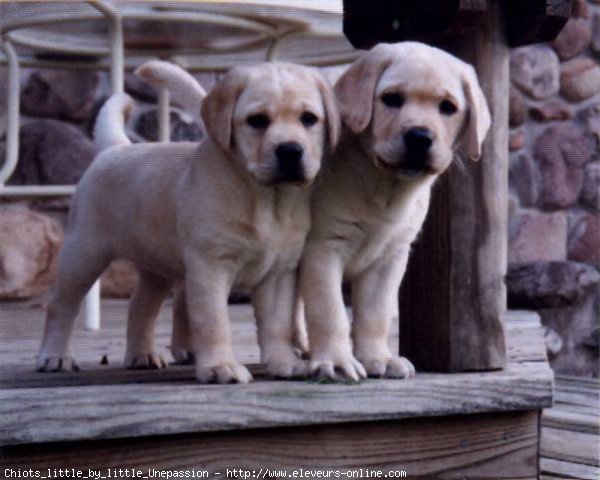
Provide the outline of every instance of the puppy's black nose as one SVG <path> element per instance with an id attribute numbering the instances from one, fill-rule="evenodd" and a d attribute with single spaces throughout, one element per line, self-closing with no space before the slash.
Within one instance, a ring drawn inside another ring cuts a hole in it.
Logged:
<path id="1" fill-rule="evenodd" d="M 279 175 L 282 181 L 304 181 L 304 170 L 302 160 L 304 150 L 302 146 L 295 142 L 286 142 L 280 144 L 276 147 L 275 152 L 278 162 Z"/>
<path id="2" fill-rule="evenodd" d="M 275 153 L 277 157 L 280 162 L 287 162 L 291 163 L 299 161 L 302 157 L 303 153 L 303 147 L 297 143 L 293 142 L 285 142 L 277 146 Z"/>
<path id="3" fill-rule="evenodd" d="M 429 150 L 434 140 L 434 134 L 428 129 L 420 127 L 414 127 L 407 131 L 404 136 L 404 141 L 408 155 L 423 155 Z"/>

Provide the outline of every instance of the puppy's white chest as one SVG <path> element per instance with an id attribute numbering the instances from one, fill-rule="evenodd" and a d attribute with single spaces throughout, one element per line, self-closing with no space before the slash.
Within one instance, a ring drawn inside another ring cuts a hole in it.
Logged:
<path id="1" fill-rule="evenodd" d="M 409 246 L 416 238 L 425 218 L 426 208 L 417 201 L 398 211 L 397 216 L 390 218 L 387 214 L 379 218 L 375 215 L 362 223 L 362 235 L 356 236 L 350 244 L 351 250 L 346 270 L 350 276 L 367 268 L 376 262 L 384 261 L 393 257 L 401 250 Z"/>
<path id="2" fill-rule="evenodd" d="M 282 222 L 272 218 L 265 217 L 256 222 L 253 226 L 253 233 L 247 236 L 240 249 L 242 255 L 237 282 L 241 287 L 251 288 L 260 282 L 270 272 L 276 270 L 284 271 L 296 268 L 300 258 L 309 226 L 308 215 L 295 215 L 287 218 Z"/>

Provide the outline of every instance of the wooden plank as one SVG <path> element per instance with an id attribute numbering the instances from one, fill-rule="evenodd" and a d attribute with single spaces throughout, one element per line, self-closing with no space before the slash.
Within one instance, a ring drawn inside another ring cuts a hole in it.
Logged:
<path id="1" fill-rule="evenodd" d="M 193 380 L 140 386 L 135 384 L 52 388 L 29 388 L 0 390 L 0 444 L 12 444 L 135 436 L 282 426 L 334 423 L 521 410 L 537 410 L 552 405 L 552 372 L 545 364 L 524 363 L 501 372 L 443 375 L 421 375 L 408 381 L 386 380 L 369 380 L 356 384 L 321 384 L 310 382 L 257 382 L 247 385 L 199 385 Z"/>
<path id="2" fill-rule="evenodd" d="M 512 363 L 526 361 L 548 362 L 545 340 L 539 317 L 536 313 L 534 316 L 517 316 L 509 314 L 506 317 L 506 336 L 507 362 Z"/>
<path id="3" fill-rule="evenodd" d="M 600 383 L 598 379 L 589 379 L 577 377 L 558 376 L 555 381 L 555 395 L 556 405 L 551 409 L 546 411 L 544 416 L 547 420 L 546 425 L 558 427 L 563 423 L 565 429 L 572 429 L 576 431 L 587 431 L 592 434 L 598 431 L 600 422 Z"/>
<path id="4" fill-rule="evenodd" d="M 598 392 L 600 391 L 600 387 L 597 381 L 588 383 L 586 382 L 574 380 L 570 381 L 565 381 L 564 378 L 558 378 L 557 381 L 557 388 L 561 391 L 565 393 L 578 393 L 584 395 L 593 397 L 597 396 Z M 584 380 L 589 380 L 587 379 L 581 379 Z"/>
<path id="5" fill-rule="evenodd" d="M 589 410 L 591 412 L 597 412 L 598 408 L 598 399 L 585 392 L 579 392 L 575 390 L 569 390 L 557 389 L 555 393 L 555 400 L 560 403 L 582 407 Z"/>
<path id="6" fill-rule="evenodd" d="M 108 468 L 131 467 L 146 470 L 150 468 L 170 470 L 186 469 L 205 470 L 213 478 L 224 478 L 227 468 L 241 468 L 258 472 L 262 469 L 310 470 L 323 469 L 345 472 L 351 468 L 356 479 L 361 467 L 364 479 L 366 471 L 407 471 L 407 478 L 429 479 L 434 478 L 456 479 L 473 478 L 504 480 L 532 480 L 537 478 L 538 416 L 537 412 L 512 412 L 514 413 L 480 415 L 340 425 L 322 425 L 315 427 L 285 428 L 210 434 L 181 435 L 156 438 L 132 438 L 113 441 L 68 443 L 0 448 L 3 468 L 75 468 L 104 470 Z"/>
<path id="7" fill-rule="evenodd" d="M 25 304 L 2 304 L 0 311 L 0 323 L 3 327 L 0 331 L 0 384 L 5 388 L 12 388 L 24 380 L 26 387 L 32 381 L 36 383 L 44 382 L 39 375 L 33 375 L 36 355 L 39 348 L 43 326 L 44 306 L 31 307 Z M 72 348 L 76 359 L 87 370 L 105 370 L 121 366 L 125 350 L 127 304 L 126 300 L 103 300 L 101 308 L 102 326 L 100 331 L 84 330 L 82 323 L 77 324 L 73 335 Z M 238 359 L 244 363 L 258 363 L 259 353 L 256 337 L 256 327 L 251 308 L 247 305 L 231 306 L 232 333 Z M 162 309 L 157 322 L 156 339 L 157 352 L 171 359 L 169 348 L 170 342 L 172 307 L 171 302 L 166 302 Z M 100 362 L 105 355 L 109 362 L 109 366 L 101 366 Z M 56 384 L 56 380 L 52 380 L 52 385 Z"/>
<path id="8" fill-rule="evenodd" d="M 555 403 L 555 407 L 563 411 L 567 411 L 571 413 L 580 415 L 584 415 L 591 418 L 598 418 L 600 414 L 600 407 L 597 402 L 591 402 L 588 406 L 574 405 L 561 402 L 557 400 L 555 392 L 554 399 Z"/>
<path id="9" fill-rule="evenodd" d="M 552 428 L 548 427 L 542 427 L 541 455 L 546 458 L 579 464 L 588 465 L 596 467 L 600 466 L 598 436 L 594 434 L 584 433 Z"/>
<path id="10" fill-rule="evenodd" d="M 465 411 L 494 411 L 499 401 L 503 409 L 538 408 L 550 405 L 551 372 L 540 360 L 545 358 L 545 350 L 535 318 L 510 316 L 517 327 L 509 338 L 514 340 L 514 365 L 508 372 L 451 376 L 422 374 L 412 381 L 370 381 L 357 386 L 321 385 L 305 382 L 265 382 L 260 366 L 251 367 L 258 383 L 250 386 L 200 386 L 195 383 L 192 367 L 178 366 L 159 371 L 129 371 L 119 368 L 124 349 L 126 301 L 102 301 L 103 327 L 98 333 L 80 329 L 75 332 L 74 346 L 84 368 L 83 372 L 49 375 L 32 372 L 32 361 L 39 344 L 43 311 L 15 303 L 1 310 L 0 317 L 4 327 L 0 332 L 0 382 L 7 390 L 0 391 L 0 435 L 7 443 L 14 440 L 9 430 L 21 431 L 19 443 L 41 439 L 112 438 L 122 435 L 132 435 L 225 428 L 247 427 L 277 425 L 280 420 L 293 424 L 348 421 L 421 415 L 443 415 Z M 249 362 L 258 360 L 253 316 L 248 306 L 232 306 L 230 310 L 238 356 Z M 170 304 L 163 308 L 158 325 L 158 343 L 165 354 L 170 332 Z M 108 365 L 98 365 L 103 353 L 108 353 L 112 362 Z M 214 417 L 215 407 L 224 404 L 229 407 Z M 174 424 L 168 425 L 171 410 L 178 411 Z M 52 411 L 58 412 L 58 417 L 43 427 Z M 156 418 L 162 419 L 153 431 L 144 426 L 156 424 Z M 204 417 L 212 417 L 208 424 L 202 425 Z M 127 419 L 119 429 L 123 416 Z M 77 433 L 76 423 L 83 429 Z M 36 394 L 31 387 L 40 389 Z M 24 337 L 28 340 L 13 341 Z"/>
<path id="11" fill-rule="evenodd" d="M 597 414 L 593 415 L 588 412 L 575 412 L 568 409 L 562 404 L 555 404 L 553 407 L 544 411 L 542 423 L 544 427 L 550 427 L 557 429 L 600 435 L 600 420 Z"/>
<path id="12" fill-rule="evenodd" d="M 556 375 L 556 381 L 557 389 L 563 391 L 576 390 L 577 392 L 586 393 L 597 397 L 600 390 L 600 380 L 597 378 L 588 378 L 560 375 Z"/>
<path id="13" fill-rule="evenodd" d="M 563 479 L 599 480 L 600 475 L 600 469 L 597 467 L 585 465 L 545 458 L 542 458 L 540 462 L 542 472 L 546 473 L 548 479 Z"/>
<path id="14" fill-rule="evenodd" d="M 102 329 L 96 332 L 84 330 L 80 325 L 73 335 L 73 351 L 82 369 L 80 373 L 53 375 L 42 375 L 34 371 L 34 360 L 39 344 L 42 330 L 43 310 L 39 308 L 32 309 L 20 304 L 3 305 L 0 315 L 0 322 L 4 327 L 0 332 L 0 384 L 4 388 L 22 388 L 110 384 L 166 382 L 188 380 L 193 377 L 190 367 L 171 367 L 166 371 L 123 371 L 121 365 L 125 349 L 126 301 L 104 300 L 102 304 Z M 510 363 L 533 362 L 546 362 L 546 351 L 538 315 L 511 311 L 507 317 L 508 325 L 507 334 L 508 354 Z M 251 308 L 247 305 L 230 306 L 235 353 L 238 359 L 247 364 L 259 363 L 259 352 L 256 340 L 256 328 Z M 156 330 L 157 351 L 167 358 L 171 358 L 169 350 L 171 323 L 171 306 L 168 301 L 161 311 Z M 390 348 L 398 349 L 398 323 L 394 322 L 393 332 L 390 338 Z M 109 362 L 108 366 L 99 364 L 104 356 Z"/>
<path id="15" fill-rule="evenodd" d="M 544 410 L 542 418 L 541 467 L 547 478 L 592 479 L 597 480 L 600 476 L 599 461 L 600 449 L 600 423 L 599 400 L 600 384 L 598 379 L 586 379 L 575 377 L 558 376 L 556 380 L 555 389 L 556 404 L 551 408 Z"/>
<path id="16" fill-rule="evenodd" d="M 462 36 L 460 42 L 449 46 L 450 50 L 475 65 L 492 114 L 492 127 L 483 145 L 483 156 L 477 164 L 466 165 L 461 169 L 455 166 L 446 173 L 433 191 L 431 208 L 421 237 L 410 259 L 400 298 L 401 332 L 401 353 L 411 359 L 418 369 L 455 372 L 504 368 L 506 357 L 503 317 L 507 306 L 504 279 L 506 267 L 508 175 L 508 152 L 506 148 L 508 133 L 508 87 L 509 83 L 508 50 L 503 34 L 503 17 L 499 2 L 490 2 L 486 12 L 481 18 L 473 35 Z"/>

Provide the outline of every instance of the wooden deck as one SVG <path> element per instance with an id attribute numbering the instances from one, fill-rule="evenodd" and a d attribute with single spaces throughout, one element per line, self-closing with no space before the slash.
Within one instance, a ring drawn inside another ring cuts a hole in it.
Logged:
<path id="1" fill-rule="evenodd" d="M 2 304 L 0 311 L 0 454 L 6 466 L 39 465 L 55 466 L 82 465 L 81 451 L 86 451 L 86 466 L 120 466 L 130 463 L 174 468 L 186 453 L 196 466 L 233 464 L 241 458 L 230 450 L 247 451 L 255 465 L 355 467 L 368 460 L 368 466 L 402 466 L 418 478 L 431 478 L 432 472 L 449 472 L 447 478 L 460 478 L 454 474 L 507 465 L 511 468 L 484 478 L 509 479 L 535 478 L 539 422 L 538 411 L 551 405 L 553 375 L 547 363 L 540 325 L 528 315 L 512 314 L 507 331 L 509 363 L 504 371 L 480 373 L 442 374 L 421 373 L 409 381 L 369 380 L 356 384 L 321 384 L 314 381 L 271 381 L 263 377 L 257 364 L 251 367 L 257 381 L 249 385 L 198 385 L 191 366 L 173 366 L 161 371 L 133 371 L 121 369 L 125 338 L 125 302 L 109 300 L 102 305 L 103 328 L 98 333 L 77 328 L 73 340 L 73 351 L 83 370 L 75 373 L 45 374 L 34 372 L 34 359 L 42 332 L 43 307 L 18 303 Z M 254 321 L 247 306 L 231 307 L 236 354 L 243 363 L 256 364 L 258 357 Z M 170 305 L 165 305 L 158 323 L 157 346 L 168 357 Z M 269 452 L 256 459 L 260 444 Z M 114 453 L 115 445 L 127 445 L 127 450 Z M 208 452 L 206 458 L 197 452 Z"/>
<path id="2" fill-rule="evenodd" d="M 564 377 L 558 376 L 555 383 L 555 403 L 552 408 L 544 410 L 542 418 L 541 466 L 542 472 L 542 480 L 567 479 L 575 479 L 598 480 L 600 476 L 600 420 L 599 407 L 600 385 L 598 379 L 587 379 L 572 377 Z"/>

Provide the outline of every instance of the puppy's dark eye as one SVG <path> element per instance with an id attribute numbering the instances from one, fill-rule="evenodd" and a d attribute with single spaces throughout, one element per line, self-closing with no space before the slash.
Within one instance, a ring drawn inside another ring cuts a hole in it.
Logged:
<path id="1" fill-rule="evenodd" d="M 268 116 L 264 114 L 258 113 L 260 114 L 255 114 L 248 116 L 247 120 L 247 124 L 251 127 L 255 129 L 265 129 L 270 125 L 270 120 Z"/>
<path id="2" fill-rule="evenodd" d="M 404 98 L 401 94 L 397 93 L 387 93 L 382 95 L 381 99 L 384 104 L 389 107 L 394 108 L 401 108 L 404 103 Z"/>
<path id="3" fill-rule="evenodd" d="M 447 115 L 452 115 L 458 111 L 458 108 L 452 101 L 448 100 L 443 100 L 439 105 L 439 109 L 442 114 Z"/>
<path id="4" fill-rule="evenodd" d="M 314 114 L 312 112 L 306 111 L 300 116 L 300 120 L 304 126 L 309 127 L 317 123 L 318 121 L 318 117 Z"/>

